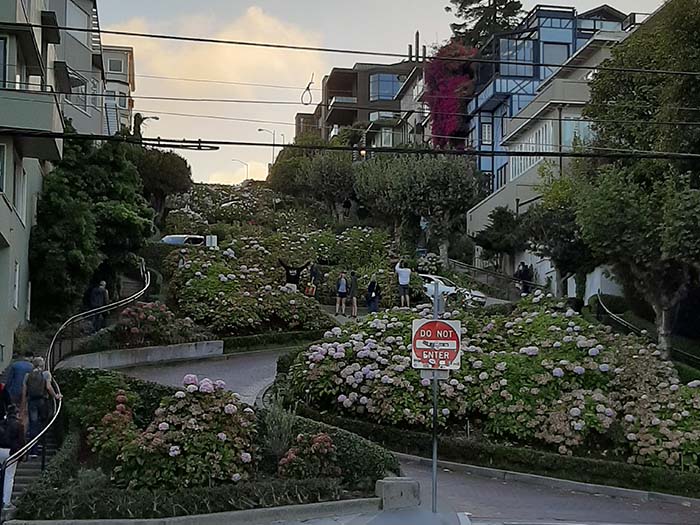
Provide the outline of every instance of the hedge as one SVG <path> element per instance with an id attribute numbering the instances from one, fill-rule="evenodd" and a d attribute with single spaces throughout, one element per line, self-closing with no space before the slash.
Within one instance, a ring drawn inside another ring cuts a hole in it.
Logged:
<path id="1" fill-rule="evenodd" d="M 168 255 L 173 251 L 183 247 L 181 246 L 168 244 L 157 241 L 153 241 L 145 244 L 137 254 L 144 258 L 147 267 L 154 270 L 160 274 L 163 274 L 163 262 Z"/>
<path id="2" fill-rule="evenodd" d="M 341 499 L 343 492 L 339 479 L 275 480 L 176 490 L 129 490 L 117 488 L 109 485 L 92 487 L 78 490 L 64 478 L 63 485 L 58 488 L 48 485 L 37 486 L 26 493 L 18 507 L 17 519 L 26 520 L 134 519 L 165 518 L 189 515 L 196 515 L 288 505 L 313 503 Z"/>
<path id="3" fill-rule="evenodd" d="M 256 347 L 276 345 L 282 345 L 294 343 L 315 341 L 323 337 L 325 330 L 313 330 L 309 331 L 271 332 L 247 336 L 229 337 L 223 339 L 224 343 L 224 353 L 235 353 L 249 350 Z"/>
<path id="4" fill-rule="evenodd" d="M 439 441 L 439 458 L 445 460 L 474 465 L 534 474 L 570 480 L 642 490 L 668 493 L 688 497 L 700 497 L 700 473 L 681 472 L 659 468 L 644 467 L 625 463 L 561 455 L 527 448 L 494 444 L 461 437 L 440 436 Z M 296 411 L 308 417 L 341 428 L 349 429 L 393 451 L 427 457 L 432 455 L 432 443 L 430 434 L 389 427 L 319 412 L 300 405 Z"/>

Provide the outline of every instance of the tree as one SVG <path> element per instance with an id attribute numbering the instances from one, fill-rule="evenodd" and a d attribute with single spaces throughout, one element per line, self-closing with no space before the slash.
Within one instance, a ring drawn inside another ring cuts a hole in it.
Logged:
<path id="1" fill-rule="evenodd" d="M 311 160 L 320 152 L 312 146 L 328 145 L 327 141 L 314 133 L 306 133 L 295 138 L 295 146 L 310 146 L 310 149 L 300 148 L 283 148 L 271 168 L 267 181 L 271 188 L 278 192 L 299 197 L 309 195 L 311 188 L 308 178 Z"/>
<path id="2" fill-rule="evenodd" d="M 568 173 L 556 179 L 544 169 L 541 173 L 547 178 L 542 188 L 542 198 L 537 204 L 530 207 L 522 217 L 522 228 L 531 250 L 541 257 L 546 257 L 551 260 L 559 275 L 559 290 L 565 290 L 565 283 L 571 276 L 575 277 L 577 288 L 577 295 L 580 299 L 585 291 L 586 276 L 597 267 L 597 261 L 590 248 L 583 239 L 580 227 L 576 221 L 576 207 L 575 203 L 577 187 L 575 181 L 587 173 L 588 161 L 581 159 L 574 159 Z"/>
<path id="3" fill-rule="evenodd" d="M 622 280 L 632 285 L 654 308 L 661 348 L 668 349 L 674 309 L 697 281 L 700 268 L 700 163 L 696 159 L 670 160 L 626 159 L 601 170 L 598 177 L 583 181 L 577 194 L 577 218 L 584 240 L 602 260 L 612 265 Z M 688 112 L 683 108 L 700 106 L 700 90 L 694 76 L 650 74 L 604 70 L 598 72 L 592 83 L 591 102 L 584 114 L 595 121 L 594 127 L 601 145 L 614 148 L 686 152 L 700 152 L 700 126 L 673 126 L 661 123 L 669 121 L 700 122 L 700 112 Z M 672 0 L 613 51 L 612 59 L 605 64 L 611 68 L 697 71 L 697 58 L 700 54 L 700 11 L 695 0 Z"/>
<path id="4" fill-rule="evenodd" d="M 193 183 L 191 169 L 187 161 L 181 156 L 173 152 L 164 151 L 154 148 L 139 148 L 135 150 L 134 160 L 143 184 L 143 193 L 156 213 L 156 223 L 161 226 L 165 220 L 166 200 L 168 196 L 176 194 L 185 193 L 191 189 Z"/>
<path id="5" fill-rule="evenodd" d="M 355 177 L 355 192 L 357 197 L 364 205 L 374 218 L 393 226 L 395 242 L 400 246 L 402 222 L 406 213 L 406 204 L 398 197 L 398 181 L 400 170 L 400 164 L 395 155 L 379 154 L 366 161 L 358 162 L 354 165 Z"/>
<path id="6" fill-rule="evenodd" d="M 506 207 L 496 207 L 489 215 L 489 225 L 474 236 L 475 243 L 483 249 L 485 258 L 494 260 L 496 267 L 501 270 L 505 269 L 503 255 L 508 256 L 510 261 L 514 262 L 516 253 L 524 251 L 527 246 L 526 237 L 522 228 L 521 218 Z"/>
<path id="7" fill-rule="evenodd" d="M 308 184 L 315 197 L 324 203 L 340 223 L 344 221 L 344 211 L 346 202 L 354 200 L 354 174 L 352 164 L 352 158 L 350 152 L 344 151 L 337 152 L 333 151 L 324 151 L 313 157 L 308 166 Z"/>
<path id="8" fill-rule="evenodd" d="M 519 23 L 522 13 L 522 3 L 518 0 L 450 0 L 450 6 L 445 7 L 446 11 L 454 14 L 461 22 L 451 24 L 453 34 L 469 46 L 481 48 L 491 36 L 514 28 Z"/>
<path id="9" fill-rule="evenodd" d="M 30 248 L 30 272 L 32 277 L 34 310 L 40 320 L 49 320 L 66 316 L 76 308 L 95 271 L 101 264 L 104 273 L 111 276 L 112 286 L 117 272 L 125 268 L 129 254 L 139 249 L 152 233 L 152 212 L 142 195 L 141 180 L 135 166 L 127 158 L 128 146 L 121 143 L 108 142 L 99 147 L 88 141 L 66 139 L 64 143 L 64 158 L 45 179 L 44 191 L 39 202 L 36 225 L 33 230 Z"/>

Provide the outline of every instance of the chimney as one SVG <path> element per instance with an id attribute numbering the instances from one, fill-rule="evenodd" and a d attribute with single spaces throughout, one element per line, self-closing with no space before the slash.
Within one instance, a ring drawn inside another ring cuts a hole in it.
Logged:
<path id="1" fill-rule="evenodd" d="M 419 31 L 416 31 L 415 36 L 415 43 L 416 59 L 416 63 L 420 61 L 419 53 L 420 55 L 420 36 Z"/>

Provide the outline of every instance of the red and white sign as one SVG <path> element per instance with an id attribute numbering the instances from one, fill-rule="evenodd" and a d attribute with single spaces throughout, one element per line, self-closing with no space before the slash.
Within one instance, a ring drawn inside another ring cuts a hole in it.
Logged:
<path id="1" fill-rule="evenodd" d="M 412 365 L 413 369 L 436 370 L 456 370 L 460 368 L 461 362 L 461 321 L 454 321 L 415 319 L 412 325 Z"/>

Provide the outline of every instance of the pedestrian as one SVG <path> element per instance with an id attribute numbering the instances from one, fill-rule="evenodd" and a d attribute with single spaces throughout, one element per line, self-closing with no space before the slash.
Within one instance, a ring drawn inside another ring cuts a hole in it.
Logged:
<path id="1" fill-rule="evenodd" d="M 398 278 L 400 300 L 401 308 L 405 307 L 410 308 L 410 286 L 411 269 L 403 267 L 404 262 L 399 259 L 395 268 Z"/>
<path id="2" fill-rule="evenodd" d="M 358 318 L 358 309 L 357 296 L 359 287 L 358 280 L 357 276 L 355 271 L 351 271 L 350 276 L 349 286 L 348 293 L 348 297 L 351 303 L 351 318 Z"/>
<path id="3" fill-rule="evenodd" d="M 91 310 L 97 309 L 107 305 L 110 301 L 106 283 L 103 279 L 99 284 L 91 290 L 89 297 L 89 305 Z M 105 318 L 103 313 L 93 315 L 93 330 L 96 332 L 105 327 Z"/>
<path id="4" fill-rule="evenodd" d="M 7 417 L 0 422 L 0 464 L 24 447 L 26 442 L 24 429 L 18 417 L 18 408 L 14 405 L 9 405 L 7 409 Z M 3 493 L 3 508 L 7 509 L 12 507 L 11 501 L 17 462 L 7 466 L 4 476 Z"/>
<path id="5" fill-rule="evenodd" d="M 23 400 L 25 400 L 29 423 L 28 436 L 30 441 L 36 437 L 42 430 L 48 419 L 50 408 L 48 402 L 50 396 L 56 400 L 61 399 L 61 395 L 56 393 L 53 387 L 51 374 L 45 368 L 45 360 L 41 357 L 36 357 L 33 361 L 33 370 L 25 376 L 23 388 Z M 38 454 L 38 447 L 36 444 L 29 452 L 29 457 L 36 457 Z"/>
<path id="6" fill-rule="evenodd" d="M 297 292 L 301 280 L 302 274 L 310 264 L 310 261 L 299 267 L 290 266 L 280 259 L 278 259 L 279 264 L 282 266 L 285 271 L 285 285 L 289 290 L 293 292 Z"/>
<path id="7" fill-rule="evenodd" d="M 23 386 L 26 375 L 32 371 L 33 367 L 32 361 L 34 356 L 30 351 L 25 356 L 15 361 L 9 368 L 7 374 L 7 379 L 5 385 L 5 389 L 9 395 L 11 401 L 20 411 L 23 409 L 22 400 L 22 396 Z"/>
<path id="8" fill-rule="evenodd" d="M 5 384 L 0 383 L 0 421 L 6 417 L 9 406 L 13 405 L 11 398 Z"/>
<path id="9" fill-rule="evenodd" d="M 349 284 L 344 271 L 341 271 L 339 278 L 336 284 L 336 316 L 341 312 L 344 317 L 346 310 L 346 299 L 348 295 L 348 290 Z"/>
<path id="10" fill-rule="evenodd" d="M 369 283 L 367 293 L 367 297 L 368 313 L 376 313 L 378 310 L 379 304 L 381 297 L 381 288 L 377 280 L 376 274 L 373 274 Z"/>
<path id="11" fill-rule="evenodd" d="M 529 287 L 527 283 L 528 269 L 524 261 L 521 261 L 514 275 L 515 278 L 519 281 L 521 292 L 527 294 L 529 291 Z"/>

